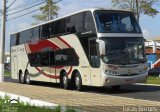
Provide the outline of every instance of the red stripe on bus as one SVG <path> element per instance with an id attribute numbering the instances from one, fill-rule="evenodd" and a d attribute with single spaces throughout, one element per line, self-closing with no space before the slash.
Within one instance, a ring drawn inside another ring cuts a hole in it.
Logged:
<path id="1" fill-rule="evenodd" d="M 60 49 L 60 47 L 53 43 L 48 40 L 43 40 L 39 41 L 35 44 L 29 44 L 29 47 L 32 53 L 41 51 L 43 49 L 48 48 L 52 48 L 50 49 L 55 50 Z"/>
<path id="2" fill-rule="evenodd" d="M 40 73 L 47 77 L 55 79 L 59 79 L 59 76 L 51 75 L 44 72 L 37 67 L 35 67 Z"/>
<path id="3" fill-rule="evenodd" d="M 32 53 L 41 51 L 43 49 L 51 47 L 53 50 L 57 50 L 61 49 L 61 48 L 52 42 L 51 42 L 47 40 L 41 40 L 43 41 L 39 41 L 35 44 L 29 44 L 29 47 Z M 38 71 L 44 75 L 44 76 L 55 79 L 60 79 L 60 77 L 58 76 L 48 74 L 44 72 L 37 67 L 35 67 L 37 70 Z M 56 37 L 65 44 L 70 48 L 72 47 L 64 40 L 60 37 Z M 73 68 L 72 65 L 67 73 L 67 75 L 70 75 L 72 71 Z M 50 68 L 61 69 L 65 67 L 62 66 L 54 66 L 56 67 L 52 67 Z"/>
<path id="4" fill-rule="evenodd" d="M 71 65 L 69 72 L 68 70 L 67 75 L 70 75 L 72 71 L 73 67 Z"/>
<path id="5" fill-rule="evenodd" d="M 37 67 L 35 67 L 40 73 L 47 77 L 55 79 L 60 79 L 60 73 L 59 76 L 53 75 L 48 74 L 41 70 Z M 73 68 L 72 65 L 67 73 L 67 75 L 68 77 L 71 73 Z"/>
<path id="6" fill-rule="evenodd" d="M 64 43 L 70 48 L 72 48 L 67 42 L 60 37 L 57 38 L 62 41 Z"/>

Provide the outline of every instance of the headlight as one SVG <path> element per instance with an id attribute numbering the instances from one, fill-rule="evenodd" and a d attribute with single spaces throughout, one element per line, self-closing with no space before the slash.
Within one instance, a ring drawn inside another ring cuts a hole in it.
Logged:
<path id="1" fill-rule="evenodd" d="M 105 70 L 105 74 L 110 75 L 118 75 L 118 73 L 114 71 L 110 70 Z"/>
<path id="2" fill-rule="evenodd" d="M 148 71 L 148 68 L 146 67 L 140 70 L 140 74 L 142 74 Z"/>

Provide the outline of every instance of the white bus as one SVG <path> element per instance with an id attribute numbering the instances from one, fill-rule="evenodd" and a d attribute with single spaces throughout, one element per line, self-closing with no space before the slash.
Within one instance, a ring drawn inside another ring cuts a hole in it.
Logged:
<path id="1" fill-rule="evenodd" d="M 70 88 L 74 88 L 78 90 L 81 90 L 83 86 L 92 86 L 103 87 L 110 86 L 113 88 L 118 89 L 122 85 L 136 83 L 144 83 L 146 80 L 148 75 L 147 70 L 147 62 L 145 52 L 144 43 L 144 39 L 140 27 L 135 18 L 133 12 L 125 11 L 94 8 L 95 9 L 88 9 L 57 19 L 26 29 L 22 31 L 17 32 L 11 35 L 11 69 L 13 79 L 19 79 L 19 83 L 25 83 L 30 84 L 31 81 L 43 81 L 47 82 L 60 83 L 60 85 L 66 89 Z"/>

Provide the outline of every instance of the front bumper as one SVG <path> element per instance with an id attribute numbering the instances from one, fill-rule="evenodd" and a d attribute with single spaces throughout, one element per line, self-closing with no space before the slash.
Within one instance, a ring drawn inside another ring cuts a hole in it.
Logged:
<path id="1" fill-rule="evenodd" d="M 145 72 L 145 73 L 134 76 L 115 76 L 109 75 L 102 73 L 101 82 L 102 82 L 102 86 L 110 86 L 121 85 L 125 85 L 135 83 L 145 83 L 147 79 L 148 75 L 148 72 Z"/>

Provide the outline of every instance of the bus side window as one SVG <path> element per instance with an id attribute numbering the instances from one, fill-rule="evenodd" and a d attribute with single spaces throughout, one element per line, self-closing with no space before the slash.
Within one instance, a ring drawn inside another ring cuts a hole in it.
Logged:
<path id="1" fill-rule="evenodd" d="M 71 17 L 67 17 L 69 18 L 66 18 L 66 33 L 71 33 L 71 25 L 72 27 L 71 21 Z"/>
<path id="2" fill-rule="evenodd" d="M 10 42 L 10 45 L 11 47 L 16 45 L 16 34 L 13 35 L 12 34 L 10 40 L 11 38 Z"/>
<path id="3" fill-rule="evenodd" d="M 68 53 L 66 49 L 61 49 L 63 50 L 59 50 L 55 51 L 55 60 L 56 66 L 66 66 L 68 62 L 67 63 L 68 59 Z"/>
<path id="4" fill-rule="evenodd" d="M 79 64 L 79 59 L 74 49 L 70 48 L 68 49 L 64 49 L 55 51 L 55 57 L 54 55 L 55 59 L 55 65 L 58 66 L 78 66 Z"/>
<path id="5" fill-rule="evenodd" d="M 31 42 L 32 34 L 30 30 L 27 30 L 26 33 L 27 38 L 26 39 L 26 43 L 30 43 Z"/>
<path id="6" fill-rule="evenodd" d="M 55 37 L 59 36 L 59 27 L 60 21 L 55 21 L 55 22 L 54 26 L 55 24 L 54 29 L 55 27 L 54 31 L 54 35 Z"/>
<path id="7" fill-rule="evenodd" d="M 92 67 L 97 68 L 100 66 L 100 61 L 98 53 L 98 43 L 97 45 L 96 40 L 90 40 L 90 63 Z"/>
<path id="8" fill-rule="evenodd" d="M 96 28 L 94 22 L 93 17 L 91 12 L 85 12 L 85 22 L 84 27 L 85 31 L 83 32 L 88 32 L 92 31 L 93 34 L 96 34 Z"/>
<path id="9" fill-rule="evenodd" d="M 50 51 L 49 54 L 50 64 L 49 65 L 51 66 L 55 66 L 55 55 L 54 51 Z"/>
<path id="10" fill-rule="evenodd" d="M 17 41 L 20 41 L 18 40 L 17 39 L 17 34 L 14 34 L 13 36 L 12 34 L 10 40 L 11 38 L 10 43 L 10 45 L 11 47 L 16 45 Z"/>
<path id="11" fill-rule="evenodd" d="M 40 59 L 41 61 L 40 57 L 40 53 L 32 53 L 28 54 L 28 56 L 29 62 L 31 67 L 36 67 L 41 66 Z"/>
<path id="12" fill-rule="evenodd" d="M 70 16 L 72 17 L 68 17 L 66 20 L 66 32 L 71 34 L 76 33 L 75 22 L 76 24 L 74 17 L 75 16 Z"/>
<path id="13" fill-rule="evenodd" d="M 64 19 L 56 21 L 52 23 L 51 22 L 50 31 L 50 36 L 51 38 L 60 36 L 65 35 L 67 31 L 66 30 L 66 20 Z"/>
<path id="14" fill-rule="evenodd" d="M 69 54 L 68 61 L 70 66 L 78 66 L 79 64 L 79 58 L 74 49 L 68 49 L 68 56 Z"/>
<path id="15" fill-rule="evenodd" d="M 24 31 L 20 33 L 17 34 L 17 38 L 19 38 L 19 44 L 22 44 L 29 43 L 31 39 L 32 35 L 33 34 L 29 31 L 31 30 L 28 30 Z"/>
<path id="16" fill-rule="evenodd" d="M 65 33 L 66 24 L 65 23 L 65 19 L 64 19 L 60 20 L 60 21 L 58 29 L 59 27 L 59 35 L 64 35 Z"/>
<path id="17" fill-rule="evenodd" d="M 26 43 L 26 35 L 24 30 L 23 32 L 19 33 L 20 34 L 16 36 L 18 37 L 19 35 L 19 43 L 20 45 Z"/>
<path id="18" fill-rule="evenodd" d="M 41 52 L 40 54 L 40 58 L 41 66 L 44 67 L 42 66 L 46 67 L 44 66 L 49 66 L 49 52 Z"/>
<path id="19" fill-rule="evenodd" d="M 31 42 L 38 41 L 40 36 L 40 29 L 41 28 L 37 27 L 35 28 L 34 28 L 30 30 L 31 36 Z"/>
<path id="20" fill-rule="evenodd" d="M 15 45 L 19 45 L 20 44 L 19 40 L 20 42 L 20 34 L 18 32 L 16 35 L 16 41 Z"/>
<path id="21" fill-rule="evenodd" d="M 50 38 L 50 24 L 45 24 L 47 25 L 42 25 L 41 35 L 41 39 L 46 39 Z"/>
<path id="22" fill-rule="evenodd" d="M 82 33 L 84 30 L 84 13 L 78 13 L 80 14 L 76 14 L 74 17 L 74 22 L 77 35 L 78 34 Z M 80 18 L 81 18 L 81 19 L 80 20 Z"/>
<path id="23" fill-rule="evenodd" d="M 56 22 L 52 22 L 51 24 L 51 28 L 50 37 L 52 38 L 56 36 Z"/>

